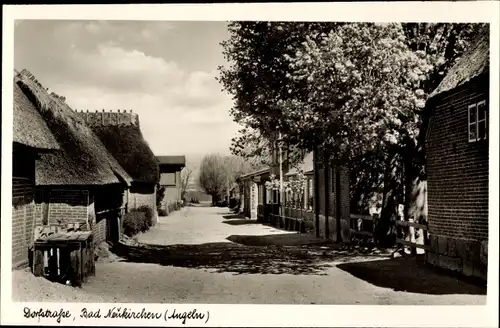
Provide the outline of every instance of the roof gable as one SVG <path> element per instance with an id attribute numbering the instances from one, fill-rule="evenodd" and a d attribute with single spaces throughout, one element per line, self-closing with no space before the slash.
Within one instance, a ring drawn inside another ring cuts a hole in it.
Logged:
<path id="1" fill-rule="evenodd" d="M 16 82 L 43 118 L 62 150 L 48 154 L 42 154 L 40 160 L 37 161 L 36 174 L 36 185 L 97 185 L 130 182 L 130 177 L 106 149 L 99 139 L 75 112 L 59 97 L 55 95 L 49 95 L 47 91 L 35 78 L 30 72 L 24 70 L 14 78 Z"/>
<path id="2" fill-rule="evenodd" d="M 131 124 L 129 125 L 100 125 L 91 127 L 110 153 L 114 156 L 119 163 L 127 172 L 131 176 L 134 181 L 141 182 L 147 182 L 156 183 L 159 179 L 159 166 L 156 158 L 143 136 L 139 126 Z"/>
<path id="3" fill-rule="evenodd" d="M 50 150 L 56 150 L 60 148 L 54 137 L 40 114 L 26 96 L 18 85 L 14 82 L 13 113 L 13 141 L 23 145 L 39 149 Z"/>
<path id="4" fill-rule="evenodd" d="M 489 24 L 485 27 L 481 28 L 474 41 L 466 52 L 449 71 L 435 90 L 430 94 L 429 99 L 438 95 L 456 88 L 464 84 L 478 76 L 489 71 Z"/>

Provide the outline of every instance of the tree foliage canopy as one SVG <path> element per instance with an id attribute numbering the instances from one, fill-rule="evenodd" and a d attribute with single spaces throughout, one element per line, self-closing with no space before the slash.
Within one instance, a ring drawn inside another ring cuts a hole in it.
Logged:
<path id="1" fill-rule="evenodd" d="M 221 44 L 229 65 L 219 68 L 219 80 L 225 90 L 233 96 L 234 104 L 231 113 L 233 119 L 243 127 L 239 136 L 233 140 L 233 153 L 246 157 L 267 156 L 270 147 L 281 133 L 283 143 L 287 148 L 310 151 L 318 147 L 349 162 L 352 175 L 351 194 L 355 199 L 370 190 L 380 187 L 384 180 L 400 193 L 403 184 L 409 186 L 416 178 L 425 176 L 423 140 L 428 117 L 424 106 L 428 96 L 441 81 L 447 72 L 466 50 L 481 24 L 421 23 L 360 23 L 234 22 L 229 24 L 230 38 Z M 393 165 L 394 169 L 386 169 L 386 165 Z"/>
<path id="2" fill-rule="evenodd" d="M 310 150 L 319 145 L 345 155 L 349 158 L 373 150 L 380 144 L 397 144 L 406 139 L 415 140 L 419 134 L 421 122 L 421 112 L 428 94 L 435 88 L 449 68 L 465 49 L 477 26 L 473 24 L 421 24 L 325 23 L 253 22 L 234 22 L 229 24 L 230 38 L 222 43 L 223 52 L 230 66 L 219 68 L 221 85 L 233 96 L 235 104 L 231 111 L 234 120 L 243 126 L 240 136 L 233 140 L 233 152 L 244 156 L 263 155 L 268 144 L 262 140 L 277 140 L 277 134 L 281 132 L 285 142 L 303 149 Z M 252 150 L 245 153 L 249 144 Z"/>

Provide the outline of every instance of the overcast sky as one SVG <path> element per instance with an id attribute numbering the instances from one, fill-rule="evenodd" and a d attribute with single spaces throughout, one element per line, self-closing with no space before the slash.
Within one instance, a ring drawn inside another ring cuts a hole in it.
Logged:
<path id="1" fill-rule="evenodd" d="M 192 154 L 203 154 L 211 152 L 229 153 L 230 140 L 237 132 L 237 126 L 231 119 L 229 112 L 232 102 L 229 96 L 221 91 L 221 87 L 215 79 L 218 66 L 225 64 L 219 43 L 229 36 L 224 22 L 62 21 L 25 20 L 16 22 L 15 35 L 15 69 L 20 70 L 25 68 L 31 71 L 44 86 L 66 98 L 66 102 L 74 109 L 104 110 L 131 109 L 139 114 L 142 131 L 154 152 L 159 155 Z"/>

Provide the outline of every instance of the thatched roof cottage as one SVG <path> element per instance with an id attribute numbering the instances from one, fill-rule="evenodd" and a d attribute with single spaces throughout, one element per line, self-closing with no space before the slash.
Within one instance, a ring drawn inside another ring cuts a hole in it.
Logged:
<path id="1" fill-rule="evenodd" d="M 426 137 L 428 219 L 431 249 L 426 255 L 427 261 L 433 265 L 486 280 L 487 273 L 489 182 L 489 140 L 488 136 L 489 100 L 489 30 L 486 26 L 479 32 L 475 41 L 451 69 L 430 97 L 426 105 L 430 112 L 430 119 Z"/>
<path id="2" fill-rule="evenodd" d="M 40 154 L 59 150 L 60 148 L 54 137 L 42 117 L 17 84 L 14 84 L 13 101 L 13 149 L 12 158 L 13 164 L 12 173 L 12 264 L 14 268 L 22 267 L 28 264 L 29 250 L 33 243 L 33 231 L 35 219 L 35 162 Z"/>
<path id="3" fill-rule="evenodd" d="M 139 118 L 136 113 L 118 110 L 117 112 L 108 111 L 96 112 L 83 111 L 79 112 L 80 116 L 84 119 L 87 124 L 99 138 L 106 148 L 126 171 L 130 175 L 132 180 L 128 196 L 128 204 L 129 208 L 137 208 L 144 205 L 150 207 L 156 214 L 156 186 L 159 180 L 159 167 L 158 162 L 154 154 L 150 148 L 141 131 L 139 122 Z"/>
<path id="4" fill-rule="evenodd" d="M 44 120 L 60 148 L 58 152 L 41 154 L 36 163 L 36 213 L 36 225 L 66 225 L 76 223 L 80 224 L 84 229 L 92 229 L 95 233 L 94 240 L 98 242 L 103 241 L 107 236 L 117 238 L 119 212 L 123 207 L 123 196 L 130 183 L 131 178 L 110 153 L 93 132 L 85 123 L 82 118 L 67 105 L 62 97 L 49 93 L 35 78 L 30 72 L 24 70 L 15 76 L 15 82 L 33 105 Z M 113 213 L 110 219 L 109 213 Z"/>

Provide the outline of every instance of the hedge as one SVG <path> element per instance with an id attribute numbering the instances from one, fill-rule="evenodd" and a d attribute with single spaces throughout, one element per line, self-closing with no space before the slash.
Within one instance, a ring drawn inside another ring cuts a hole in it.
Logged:
<path id="1" fill-rule="evenodd" d="M 142 206 L 137 209 L 133 209 L 126 213 L 124 217 L 123 228 L 124 226 L 124 232 L 127 236 L 132 237 L 140 232 L 144 232 L 148 230 L 152 226 L 154 222 L 154 213 L 150 206 Z"/>

